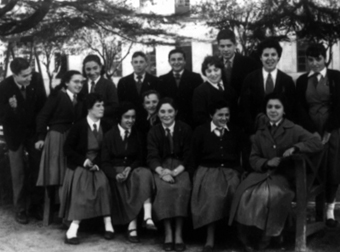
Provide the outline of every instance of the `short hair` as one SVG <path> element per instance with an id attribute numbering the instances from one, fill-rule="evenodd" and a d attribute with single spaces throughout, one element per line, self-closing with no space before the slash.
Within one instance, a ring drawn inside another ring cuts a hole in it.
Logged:
<path id="1" fill-rule="evenodd" d="M 219 57 L 215 55 L 216 56 L 206 56 L 202 64 L 202 66 L 201 70 L 203 75 L 206 76 L 206 75 L 205 71 L 207 70 L 209 66 L 215 66 L 216 68 L 220 68 L 222 71 L 223 74 L 224 65 L 222 61 Z"/>
<path id="2" fill-rule="evenodd" d="M 85 68 L 86 63 L 91 62 L 91 61 L 96 62 L 100 67 L 101 65 L 101 73 L 99 74 L 104 75 L 105 73 L 105 68 L 103 64 L 102 64 L 99 56 L 94 54 L 90 54 L 88 55 L 84 58 L 83 63 L 82 71 L 84 76 L 87 77 L 86 75 Z"/>
<path id="3" fill-rule="evenodd" d="M 132 58 L 133 59 L 140 56 L 141 57 L 143 57 L 147 62 L 148 60 L 148 59 L 145 53 L 141 51 L 137 51 L 133 53 Z"/>
<path id="4" fill-rule="evenodd" d="M 219 44 L 220 40 L 227 39 L 231 40 L 235 45 L 236 43 L 236 37 L 234 32 L 228 29 L 222 29 L 224 30 L 220 30 L 217 36 L 217 41 Z"/>
<path id="5" fill-rule="evenodd" d="M 186 60 L 186 56 L 185 52 L 181 49 L 180 48 L 176 48 L 176 49 L 171 50 L 168 55 L 168 60 L 170 60 L 171 55 L 177 53 L 179 53 L 183 55 L 184 60 Z"/>
<path id="6" fill-rule="evenodd" d="M 326 60 L 326 49 L 323 44 L 317 43 L 313 43 L 309 45 L 306 50 L 306 56 L 318 58 L 316 57 L 323 56 Z"/>
<path id="7" fill-rule="evenodd" d="M 270 48 L 274 48 L 278 54 L 279 58 L 281 58 L 282 52 L 282 48 L 278 41 L 276 39 L 270 38 L 268 38 L 264 40 L 258 45 L 257 50 L 259 56 L 260 58 L 262 54 L 265 49 Z"/>
<path id="8" fill-rule="evenodd" d="M 282 103 L 284 110 L 286 107 L 286 105 L 287 99 L 285 95 L 281 93 L 273 92 L 265 96 L 263 106 L 263 111 L 266 115 L 266 110 L 267 104 L 269 101 L 270 100 L 278 100 Z"/>
<path id="9" fill-rule="evenodd" d="M 153 90 L 149 90 L 142 93 L 142 101 L 144 102 L 145 97 L 146 97 L 152 94 L 156 95 L 158 98 L 159 101 L 160 99 L 160 93 L 158 91 L 151 89 Z"/>
<path id="10" fill-rule="evenodd" d="M 230 113 L 230 105 L 227 101 L 223 100 L 220 100 L 216 101 L 210 104 L 208 108 L 209 115 L 212 116 L 216 113 L 217 110 L 224 108 L 228 108 Z"/>
<path id="11" fill-rule="evenodd" d="M 10 68 L 13 74 L 16 75 L 20 74 L 21 71 L 24 70 L 28 69 L 30 66 L 29 62 L 26 59 L 18 57 L 19 58 L 14 58 L 12 62 L 10 64 Z"/>
<path id="12" fill-rule="evenodd" d="M 57 92 L 58 91 L 62 89 L 62 88 L 67 89 L 66 83 L 67 83 L 71 80 L 74 75 L 82 75 L 79 71 L 75 70 L 68 70 L 63 76 L 59 85 L 55 87 L 51 93 L 53 95 L 55 95 Z"/>
<path id="13" fill-rule="evenodd" d="M 126 112 L 130 110 L 134 110 L 136 113 L 136 108 L 134 104 L 131 102 L 123 102 L 119 104 L 118 110 L 116 116 L 116 120 L 118 123 L 121 122 L 122 117 Z"/>
<path id="14" fill-rule="evenodd" d="M 85 96 L 85 102 L 87 110 L 88 110 L 92 109 L 95 103 L 99 102 L 103 102 L 104 100 L 103 96 L 101 94 L 95 93 L 90 93 Z"/>
<path id="15" fill-rule="evenodd" d="M 166 104 L 170 104 L 174 109 L 176 112 L 178 109 L 176 102 L 174 101 L 175 100 L 169 97 L 165 97 L 161 99 L 158 104 L 156 109 L 157 113 L 158 113 L 162 105 Z"/>

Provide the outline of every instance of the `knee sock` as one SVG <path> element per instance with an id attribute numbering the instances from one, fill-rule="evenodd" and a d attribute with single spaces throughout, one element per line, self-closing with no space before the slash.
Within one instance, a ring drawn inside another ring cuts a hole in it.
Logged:
<path id="1" fill-rule="evenodd" d="M 154 224 L 152 220 L 152 205 L 150 201 L 149 200 L 145 201 L 145 202 L 143 206 L 144 210 L 144 220 L 147 220 L 147 223 L 150 224 Z"/>
<path id="2" fill-rule="evenodd" d="M 335 203 L 328 203 L 327 206 L 326 215 L 326 219 L 334 219 L 334 213 Z"/>
<path id="3" fill-rule="evenodd" d="M 66 231 L 66 236 L 68 239 L 72 238 L 77 237 L 77 232 L 79 227 L 80 221 L 74 220 L 76 221 L 72 221 L 72 222 L 67 232 Z"/>
<path id="4" fill-rule="evenodd" d="M 137 222 L 135 218 L 134 220 L 133 220 L 129 223 L 128 230 L 136 230 L 137 228 Z M 131 234 L 129 235 L 133 236 L 137 236 L 137 232 L 135 231 L 133 231 L 129 233 Z"/>
<path id="5" fill-rule="evenodd" d="M 104 219 L 105 231 L 114 232 L 113 225 L 112 227 L 111 217 L 107 216 L 108 217 L 104 217 Z"/>

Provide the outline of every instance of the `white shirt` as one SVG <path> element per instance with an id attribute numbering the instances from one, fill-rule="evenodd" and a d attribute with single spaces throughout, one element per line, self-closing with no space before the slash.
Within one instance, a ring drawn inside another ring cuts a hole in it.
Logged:
<path id="1" fill-rule="evenodd" d="M 217 127 L 212 120 L 210 125 L 211 129 L 211 132 L 215 132 L 216 129 L 220 129 L 220 127 Z M 223 128 L 228 131 L 229 131 L 229 129 L 227 125 L 226 124 Z"/>
<path id="2" fill-rule="evenodd" d="M 72 102 L 74 101 L 74 97 L 77 95 L 73 93 L 67 89 L 66 88 L 66 92 L 70 98 Z"/>
<path id="3" fill-rule="evenodd" d="M 265 71 L 263 67 L 262 70 L 262 71 L 264 83 L 263 82 L 264 86 L 264 90 L 266 90 L 266 85 L 267 79 L 269 74 L 269 72 Z M 274 70 L 270 72 L 271 75 L 272 77 L 274 87 L 275 89 L 276 80 L 278 71 L 276 67 Z"/>
<path id="4" fill-rule="evenodd" d="M 120 135 L 123 140 L 126 140 L 124 139 L 125 137 L 125 131 L 128 131 L 128 137 L 131 133 L 131 129 L 125 129 L 119 124 L 118 123 L 119 132 L 120 130 Z"/>
<path id="5" fill-rule="evenodd" d="M 230 66 L 233 67 L 233 62 L 235 58 L 235 52 L 234 55 L 228 60 L 223 58 L 224 64 L 225 66 L 227 62 L 230 62 Z"/>
<path id="6" fill-rule="evenodd" d="M 184 71 L 184 68 L 182 71 L 178 72 L 172 71 L 175 78 L 175 74 L 179 74 L 180 78 L 181 77 Z"/>
<path id="7" fill-rule="evenodd" d="M 210 79 L 207 79 L 205 80 L 215 88 L 219 90 L 220 90 L 218 84 L 222 87 L 222 90 L 224 90 L 224 87 L 222 81 L 221 81 L 217 84 L 218 83 L 213 83 L 208 80 Z"/>
<path id="8" fill-rule="evenodd" d="M 95 124 L 97 128 L 97 131 L 99 131 L 100 125 L 100 120 L 99 120 L 96 122 L 92 120 L 88 115 L 87 118 L 86 118 L 89 125 L 91 129 L 92 132 L 94 130 L 94 126 L 93 125 Z"/>
<path id="9" fill-rule="evenodd" d="M 273 127 L 274 123 L 277 128 L 280 124 L 282 120 L 281 118 L 281 120 L 275 123 L 271 122 L 270 123 L 271 127 L 272 125 Z"/>
<path id="10" fill-rule="evenodd" d="M 163 129 L 164 127 L 165 133 L 167 128 L 170 130 L 170 134 L 173 136 L 174 129 L 175 123 L 175 121 L 171 126 L 167 127 L 169 126 L 165 126 L 162 124 Z"/>
<path id="11" fill-rule="evenodd" d="M 321 70 L 317 76 L 318 81 L 320 81 L 321 77 L 325 78 L 327 73 L 327 69 L 325 66 L 322 71 Z M 309 77 L 314 74 L 316 73 L 314 71 L 310 71 L 308 75 L 308 77 Z"/>
<path id="12" fill-rule="evenodd" d="M 138 81 L 138 80 L 137 76 L 142 76 L 141 82 L 144 82 L 145 76 L 146 73 L 142 74 L 143 75 L 138 75 L 135 73 L 134 74 L 134 79 L 137 83 Z"/>
<path id="13" fill-rule="evenodd" d="M 91 93 L 92 82 L 96 83 L 94 84 L 95 86 L 101 77 L 100 75 L 95 81 L 89 80 L 88 81 L 88 93 Z"/>

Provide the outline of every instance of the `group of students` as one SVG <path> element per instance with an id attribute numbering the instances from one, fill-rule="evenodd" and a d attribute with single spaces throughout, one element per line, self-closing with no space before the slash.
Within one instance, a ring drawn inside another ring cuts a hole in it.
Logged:
<path id="1" fill-rule="evenodd" d="M 206 226 L 207 234 L 203 252 L 213 251 L 216 222 L 229 218 L 229 224 L 236 223 L 245 251 L 268 247 L 271 237 L 281 237 L 294 195 L 294 165 L 290 156 L 296 153 L 314 153 L 327 150 L 326 181 L 326 224 L 331 227 L 338 225 L 334 217 L 334 202 L 340 178 L 339 160 L 340 126 L 340 72 L 326 68 L 326 50 L 321 44 L 311 44 L 305 53 L 311 71 L 300 76 L 295 85 L 291 77 L 276 68 L 283 50 L 277 40 L 267 39 L 258 45 L 259 61 L 236 53 L 236 38 L 231 30 L 221 30 L 217 37 L 220 56 L 207 56 L 202 64 L 202 73 L 206 78 L 204 83 L 200 75 L 185 69 L 185 53 L 179 49 L 171 50 L 168 58 L 172 71 L 158 78 L 146 73 L 147 59 L 143 52 L 135 52 L 132 57 L 133 74 L 121 78 L 117 86 L 103 76 L 104 68 L 98 56 L 89 54 L 83 61 L 83 73 L 71 70 L 66 72 L 58 86 L 53 90 L 45 103 L 37 84 L 33 81 L 29 67 L 22 60 L 16 59 L 10 64 L 13 75 L 0 84 L 0 117 L 9 148 L 17 222 L 27 223 L 28 219 L 23 194 L 23 176 L 18 176 L 18 159 L 25 148 L 36 156 L 41 151 L 40 167 L 32 172 L 31 181 L 48 189 L 50 195 L 59 194 L 60 204 L 59 216 L 71 222 L 64 239 L 66 244 L 79 244 L 77 233 L 81 220 L 102 216 L 105 228 L 104 239 L 114 239 L 114 225 L 127 225 L 127 239 L 133 243 L 141 242 L 138 235 L 138 216 L 143 212 L 143 228 L 157 230 L 157 223 L 163 223 L 165 233 L 163 247 L 165 251 L 182 251 L 186 249 L 182 233 L 185 218 L 191 216 L 194 230 Z M 256 231 L 262 238 L 257 240 L 251 239 Z M 38 205 L 39 199 L 31 202 L 34 211 Z M 322 210 L 317 213 L 317 218 L 323 219 Z"/>

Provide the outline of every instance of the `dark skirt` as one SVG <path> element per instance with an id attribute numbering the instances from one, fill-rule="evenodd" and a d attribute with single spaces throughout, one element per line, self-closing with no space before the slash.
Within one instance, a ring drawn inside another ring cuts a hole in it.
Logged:
<path id="1" fill-rule="evenodd" d="M 130 223 L 132 220 L 136 219 L 139 213 L 141 212 L 144 202 L 148 199 L 153 197 L 155 187 L 152 174 L 150 170 L 146 168 L 139 167 L 132 170 L 127 179 L 123 183 L 119 183 L 114 179 L 110 181 L 111 189 L 113 200 L 113 205 L 111 213 L 112 217 L 112 221 L 113 225 L 122 225 Z M 117 173 L 122 172 L 126 167 L 114 167 Z"/>
<path id="2" fill-rule="evenodd" d="M 106 175 L 101 170 L 93 172 L 78 166 L 75 170 L 68 169 L 66 170 L 64 183 L 62 188 L 60 209 L 59 216 L 68 220 L 80 220 L 102 216 L 109 216 L 111 212 L 111 194 L 109 184 Z"/>
<path id="3" fill-rule="evenodd" d="M 39 172 L 37 183 L 37 186 L 59 186 L 63 184 L 65 174 L 66 166 L 66 158 L 63 151 L 63 147 L 65 140 L 67 136 L 67 132 L 65 133 L 61 133 L 54 131 L 48 131 L 45 141 L 44 146 L 41 157 Z"/>
<path id="4" fill-rule="evenodd" d="M 335 185 L 340 184 L 340 129 L 336 129 L 331 132 L 331 135 L 328 144 L 328 148 L 325 149 L 328 151 L 327 159 L 328 161 L 326 176 L 327 174 L 327 183 L 329 183 Z"/>
<path id="5" fill-rule="evenodd" d="M 199 166 L 199 167 L 194 176 L 192 199 L 191 200 L 191 208 L 193 220 L 193 225 L 194 229 L 207 225 L 227 217 L 229 215 L 231 203 L 236 189 L 240 182 L 239 173 L 237 170 L 229 168 L 210 168 Z"/>
<path id="6" fill-rule="evenodd" d="M 156 185 L 156 194 L 153 206 L 154 211 L 156 220 L 159 221 L 169 218 L 182 217 L 187 217 L 188 213 L 189 201 L 190 203 L 191 188 L 192 188 L 188 172 L 184 171 L 175 178 L 175 183 L 171 184 L 160 179 L 158 174 L 154 174 L 155 181 Z M 181 163 L 179 160 L 170 158 L 163 162 L 162 167 L 172 170 L 178 167 Z"/>
<path id="7" fill-rule="evenodd" d="M 244 225 L 250 226 L 254 226 L 264 231 L 266 236 L 276 236 L 280 235 L 285 224 L 286 220 L 291 208 L 291 203 L 295 195 L 287 179 L 283 175 L 277 174 L 273 174 L 260 182 L 249 186 L 243 193 L 239 201 L 239 204 L 236 212 L 235 219 L 238 222 Z M 252 173 L 239 185 L 241 189 L 243 187 L 242 183 L 248 183 L 253 180 L 254 173 Z"/>

